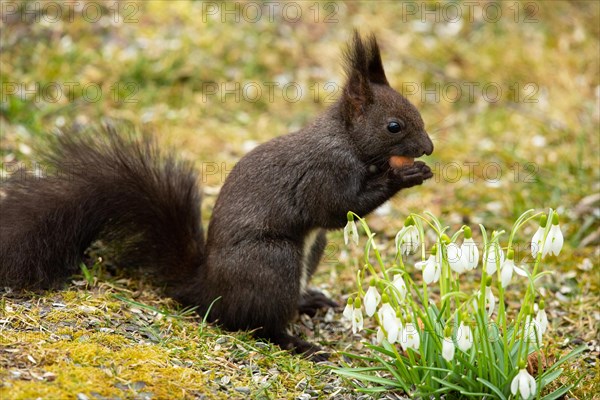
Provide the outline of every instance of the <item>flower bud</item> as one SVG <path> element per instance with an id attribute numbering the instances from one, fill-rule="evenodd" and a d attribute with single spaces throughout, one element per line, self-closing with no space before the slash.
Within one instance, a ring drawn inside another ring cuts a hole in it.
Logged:
<path id="1" fill-rule="evenodd" d="M 445 244 L 449 244 L 451 241 L 448 235 L 447 234 L 443 234 L 441 237 L 441 242 Z"/>
<path id="2" fill-rule="evenodd" d="M 347 220 L 348 222 L 352 222 L 354 221 L 354 217 L 353 213 L 349 211 L 347 214 Z"/>
<path id="3" fill-rule="evenodd" d="M 469 239 L 472 238 L 472 232 L 470 227 L 469 226 L 465 226 L 463 230 L 465 239 Z"/>

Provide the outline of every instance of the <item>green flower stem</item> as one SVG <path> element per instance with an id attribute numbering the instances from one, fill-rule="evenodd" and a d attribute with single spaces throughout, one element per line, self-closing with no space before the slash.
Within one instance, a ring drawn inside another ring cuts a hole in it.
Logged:
<path id="1" fill-rule="evenodd" d="M 532 273 L 530 277 L 530 281 L 524 298 L 523 305 L 519 311 L 515 324 L 515 328 L 514 332 L 510 345 L 513 346 L 517 336 L 517 332 L 519 332 L 521 322 L 524 316 L 524 311 L 530 303 L 533 303 L 532 299 L 535 295 L 535 290 L 534 283 L 538 268 L 541 261 L 543 250 L 547 236 L 551 227 L 551 222 L 548 222 L 546 226 L 543 237 L 541 242 L 542 244 L 536 255 L 534 266 Z M 551 209 L 549 209 L 548 220 L 549 221 L 552 221 L 554 211 Z"/>

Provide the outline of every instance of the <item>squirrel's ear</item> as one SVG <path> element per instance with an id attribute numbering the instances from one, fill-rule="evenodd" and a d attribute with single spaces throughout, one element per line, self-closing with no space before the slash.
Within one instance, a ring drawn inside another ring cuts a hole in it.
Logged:
<path id="1" fill-rule="evenodd" d="M 366 105 L 373 101 L 373 92 L 371 86 L 372 83 L 377 84 L 389 85 L 384 71 L 379 48 L 375 37 L 372 33 L 366 42 L 362 40 L 358 31 L 354 29 L 353 37 L 344 52 L 344 63 L 347 81 L 344 87 L 342 98 L 343 111 L 346 122 L 350 122 L 355 118 L 363 113 Z"/>
<path id="2" fill-rule="evenodd" d="M 343 53 L 345 72 L 347 79 L 346 83 L 343 89 L 342 100 L 343 111 L 346 122 L 350 122 L 355 118 L 363 113 L 365 106 L 372 102 L 373 98 L 373 93 L 369 83 L 370 52 L 361 39 L 359 32 L 355 30 L 351 41 Z"/>
<path id="3" fill-rule="evenodd" d="M 343 111 L 346 122 L 350 122 L 363 113 L 367 105 L 372 102 L 373 94 L 369 84 L 364 75 L 356 73 L 349 77 L 347 82 L 343 89 L 342 100 Z"/>
<path id="4" fill-rule="evenodd" d="M 369 81 L 374 83 L 387 85 L 389 86 L 382 63 L 381 56 L 378 44 L 374 34 L 369 35 L 369 42 L 368 71 Z"/>

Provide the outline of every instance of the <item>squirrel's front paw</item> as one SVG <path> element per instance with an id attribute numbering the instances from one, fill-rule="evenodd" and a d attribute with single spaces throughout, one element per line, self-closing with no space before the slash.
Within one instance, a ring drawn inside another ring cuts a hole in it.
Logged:
<path id="1" fill-rule="evenodd" d="M 420 161 L 415 161 L 413 165 L 396 169 L 392 169 L 394 174 L 403 188 L 406 188 L 422 184 L 424 181 L 434 176 L 429 166 L 427 166 L 424 162 Z"/>

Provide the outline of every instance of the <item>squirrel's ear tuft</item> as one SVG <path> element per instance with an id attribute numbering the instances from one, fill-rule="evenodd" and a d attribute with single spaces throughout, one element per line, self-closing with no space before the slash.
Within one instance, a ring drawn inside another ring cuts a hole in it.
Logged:
<path id="1" fill-rule="evenodd" d="M 352 39 L 344 51 L 343 56 L 345 71 L 347 78 L 342 97 L 344 116 L 348 123 L 356 117 L 363 113 L 365 106 L 373 101 L 373 93 L 370 83 L 383 84 L 388 85 L 381 59 L 379 48 L 374 35 L 370 35 L 368 41 L 363 41 L 358 31 L 354 30 Z"/>
<path id="2" fill-rule="evenodd" d="M 375 35 L 371 34 L 369 37 L 368 56 L 368 71 L 369 81 L 374 83 L 387 85 L 389 86 L 382 63 L 381 56 L 378 44 Z"/>

